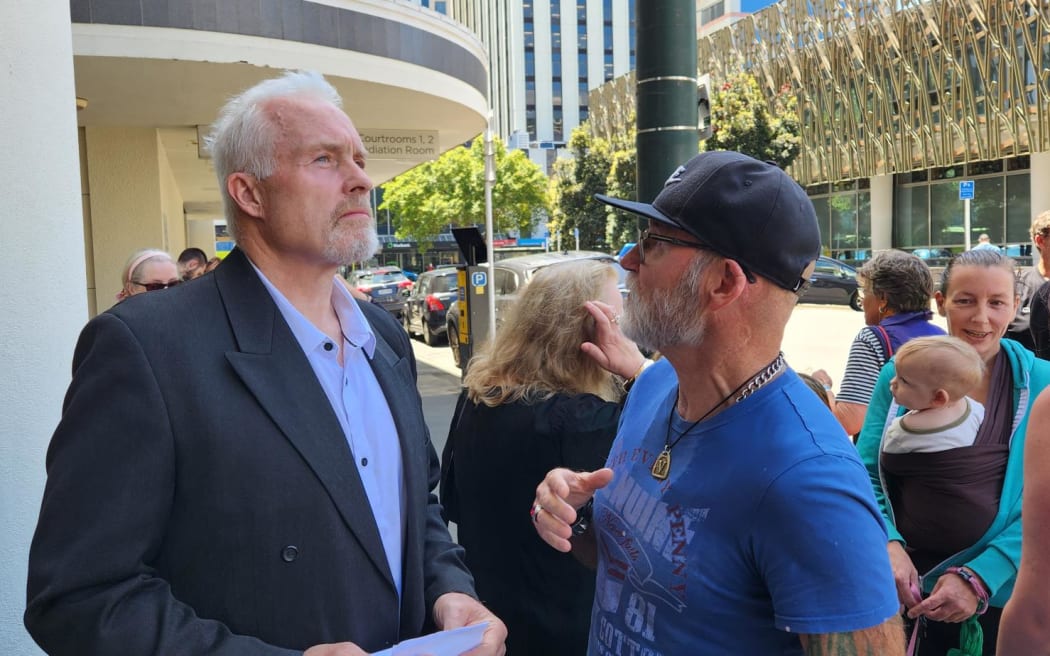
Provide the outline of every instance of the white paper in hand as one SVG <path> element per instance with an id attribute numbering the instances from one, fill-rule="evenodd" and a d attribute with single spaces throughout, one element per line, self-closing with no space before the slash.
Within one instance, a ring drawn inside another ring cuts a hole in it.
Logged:
<path id="1" fill-rule="evenodd" d="M 379 652 L 375 652 L 372 656 L 458 656 L 480 645 L 485 631 L 489 626 L 488 622 L 477 624 L 431 634 L 400 643 L 389 649 Z"/>

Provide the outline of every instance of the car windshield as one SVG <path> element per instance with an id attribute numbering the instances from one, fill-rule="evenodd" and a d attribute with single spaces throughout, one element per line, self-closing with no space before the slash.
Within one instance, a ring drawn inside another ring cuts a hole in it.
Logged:
<path id="1" fill-rule="evenodd" d="M 438 293 L 451 291 L 456 288 L 457 280 L 457 276 L 454 274 L 449 275 L 435 276 L 431 282 L 431 292 Z"/>

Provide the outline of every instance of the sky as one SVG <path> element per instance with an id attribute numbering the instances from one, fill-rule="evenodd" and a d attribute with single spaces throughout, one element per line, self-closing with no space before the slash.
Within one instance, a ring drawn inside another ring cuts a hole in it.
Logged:
<path id="1" fill-rule="evenodd" d="M 741 11 L 747 13 L 752 13 L 761 9 L 773 3 L 773 0 L 741 0 Z"/>

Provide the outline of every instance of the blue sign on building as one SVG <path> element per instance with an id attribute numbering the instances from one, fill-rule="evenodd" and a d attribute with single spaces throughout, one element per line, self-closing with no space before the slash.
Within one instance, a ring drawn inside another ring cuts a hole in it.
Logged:
<path id="1" fill-rule="evenodd" d="M 961 180 L 959 188 L 959 200 L 972 200 L 974 197 L 974 190 L 975 186 L 973 180 Z"/>

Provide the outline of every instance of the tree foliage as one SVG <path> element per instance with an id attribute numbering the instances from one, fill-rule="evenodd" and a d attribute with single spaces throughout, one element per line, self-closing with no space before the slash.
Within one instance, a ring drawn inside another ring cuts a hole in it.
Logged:
<path id="1" fill-rule="evenodd" d="M 452 149 L 435 160 L 424 163 L 384 184 L 384 199 L 378 209 L 390 211 L 394 218 L 397 236 L 404 239 L 414 239 L 422 245 L 427 244 L 447 226 L 485 225 L 484 174 L 484 139 L 478 136 L 469 149 L 463 146 Z M 493 224 L 496 233 L 517 232 L 530 235 L 535 215 L 547 209 L 547 180 L 542 171 L 520 150 L 509 151 L 497 136 L 493 141 L 496 166 L 496 181 L 492 190 Z"/>
<path id="2" fill-rule="evenodd" d="M 763 95 L 755 78 L 749 73 L 743 72 L 731 76 L 715 92 L 711 102 L 712 126 L 712 136 L 701 144 L 701 150 L 735 150 L 759 159 L 773 161 L 783 168 L 789 166 L 799 154 L 801 148 L 800 125 L 797 109 L 797 99 L 787 86 L 781 88 L 771 102 Z"/>
<path id="3" fill-rule="evenodd" d="M 553 240 L 560 236 L 563 248 L 574 243 L 573 231 L 578 228 L 580 232 L 580 248 L 610 252 L 635 239 L 636 233 L 636 220 L 632 215 L 615 210 L 593 198 L 595 194 L 605 194 L 619 198 L 632 199 L 636 197 L 636 159 L 633 140 L 634 130 L 611 143 L 594 135 L 587 121 L 573 131 L 568 144 L 572 157 L 560 159 L 555 162 L 550 181 L 551 216 L 548 224 Z"/>

